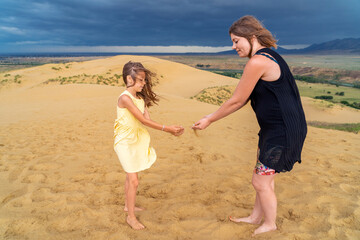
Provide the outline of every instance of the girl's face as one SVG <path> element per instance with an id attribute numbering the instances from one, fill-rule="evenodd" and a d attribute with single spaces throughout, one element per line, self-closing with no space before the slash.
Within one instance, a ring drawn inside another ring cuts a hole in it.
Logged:
<path id="1" fill-rule="evenodd" d="M 131 87 L 137 92 L 141 92 L 143 88 L 146 84 L 146 76 L 145 72 L 141 71 L 142 72 L 138 72 L 138 73 L 133 81 L 135 81 L 135 82 L 134 86 Z"/>
<path id="2" fill-rule="evenodd" d="M 235 49 L 240 57 L 248 57 L 249 53 L 251 49 L 251 45 L 250 44 L 246 38 L 237 36 L 231 33 L 230 36 L 233 43 L 232 49 Z"/>

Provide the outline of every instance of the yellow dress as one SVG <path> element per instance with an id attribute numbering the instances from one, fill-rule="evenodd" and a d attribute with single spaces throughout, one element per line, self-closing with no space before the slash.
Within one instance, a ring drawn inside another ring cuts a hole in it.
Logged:
<path id="1" fill-rule="evenodd" d="M 130 173 L 135 173 L 150 168 L 156 160 L 156 151 L 150 146 L 150 136 L 147 130 L 140 121 L 135 118 L 128 110 L 127 108 L 119 108 L 117 105 L 117 118 L 114 125 L 114 149 L 125 172 Z M 129 96 L 140 111 L 144 114 L 145 107 L 144 100 L 135 98 L 131 93 L 126 90 L 119 96 L 125 94 Z"/>

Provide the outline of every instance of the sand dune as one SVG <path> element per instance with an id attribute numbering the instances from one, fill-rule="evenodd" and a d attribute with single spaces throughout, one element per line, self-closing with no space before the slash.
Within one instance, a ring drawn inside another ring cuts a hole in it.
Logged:
<path id="1" fill-rule="evenodd" d="M 211 86 L 234 84 L 235 80 L 155 58 L 138 56 L 118 56 L 110 58 L 72 64 L 71 68 L 59 70 L 54 74 L 52 68 L 62 65 L 49 65 L 11 72 L 22 75 L 22 84 L 0 91 L 0 239 L 183 239 L 249 239 L 256 226 L 232 223 L 227 220 L 228 215 L 244 216 L 251 212 L 254 199 L 254 192 L 251 185 L 251 173 L 255 160 L 258 126 L 250 105 L 196 135 L 189 129 L 193 122 L 218 107 L 188 99 L 202 89 Z M 277 223 L 280 230 L 257 237 L 268 239 L 356 239 L 360 238 L 359 161 L 360 138 L 358 134 L 309 127 L 309 131 L 303 153 L 303 164 L 295 166 L 293 172 L 277 176 L 276 190 L 279 202 Z M 141 62 L 161 76 L 155 89 L 161 97 L 160 105 L 150 108 L 152 118 L 159 122 L 167 124 L 181 124 L 186 127 L 186 132 L 178 138 L 162 132 L 149 129 L 152 139 L 152 144 L 157 151 L 158 159 L 152 168 L 139 174 L 140 179 L 138 203 L 148 210 L 137 214 L 147 228 L 142 231 L 132 231 L 125 222 L 123 187 L 125 176 L 113 150 L 113 122 L 117 97 L 123 91 L 123 87 L 88 84 L 60 85 L 40 85 L 46 80 L 56 75 L 69 76 L 80 74 L 103 74 L 110 69 L 114 72 L 121 71 L 122 65 L 130 59 Z M 329 119 L 344 122 L 349 118 L 359 121 L 359 112 L 346 109 L 318 110 L 318 106 L 309 99 L 303 99 L 307 119 L 324 121 Z"/>
<path id="2" fill-rule="evenodd" d="M 316 121 L 334 123 L 360 123 L 360 111 L 356 109 L 344 106 L 329 104 L 328 102 L 311 98 L 303 97 L 302 100 L 304 106 L 304 110 L 306 115 L 307 121 Z"/>

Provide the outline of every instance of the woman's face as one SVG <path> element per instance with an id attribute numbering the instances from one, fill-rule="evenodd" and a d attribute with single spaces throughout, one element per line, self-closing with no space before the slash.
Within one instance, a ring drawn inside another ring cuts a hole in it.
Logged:
<path id="1" fill-rule="evenodd" d="M 248 57 L 249 53 L 251 49 L 251 45 L 250 44 L 246 38 L 237 36 L 231 33 L 230 36 L 233 43 L 232 49 L 235 49 L 240 57 Z"/>

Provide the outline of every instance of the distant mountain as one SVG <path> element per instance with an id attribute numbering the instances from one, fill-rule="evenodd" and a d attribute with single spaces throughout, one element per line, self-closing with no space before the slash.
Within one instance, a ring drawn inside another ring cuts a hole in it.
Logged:
<path id="1" fill-rule="evenodd" d="M 339 39 L 322 43 L 318 44 L 313 44 L 310 46 L 306 48 L 300 49 L 294 49 L 290 50 L 279 47 L 276 51 L 282 54 L 360 54 L 360 38 L 347 38 L 345 39 Z"/>
<path id="2" fill-rule="evenodd" d="M 237 52 L 234 50 L 227 50 L 229 51 L 224 51 L 216 53 L 213 54 L 220 55 L 237 55 Z"/>
<path id="3" fill-rule="evenodd" d="M 313 44 L 307 48 L 299 49 L 286 49 L 279 46 L 275 51 L 281 54 L 324 54 L 322 55 L 329 54 L 360 54 L 360 38 L 348 38 L 344 39 L 339 39 L 318 44 Z M 220 55 L 237 54 L 235 50 L 229 50 L 231 51 L 226 51 L 215 53 Z"/>

